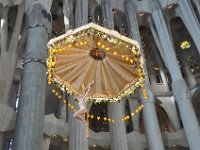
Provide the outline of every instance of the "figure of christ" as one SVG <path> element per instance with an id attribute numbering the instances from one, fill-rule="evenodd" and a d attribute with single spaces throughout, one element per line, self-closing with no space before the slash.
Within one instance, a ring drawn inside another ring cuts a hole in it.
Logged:
<path id="1" fill-rule="evenodd" d="M 73 117 L 82 121 L 83 121 L 86 126 L 87 126 L 87 122 L 84 115 L 85 114 L 87 113 L 87 107 L 86 109 L 87 103 L 87 96 L 90 90 L 92 84 L 93 84 L 95 83 L 93 82 L 94 83 L 90 84 L 89 85 L 86 89 L 84 86 L 84 84 L 82 84 L 82 88 L 85 89 L 84 92 L 78 96 L 76 96 L 77 101 L 78 99 L 78 104 L 80 109 L 73 115 Z"/>

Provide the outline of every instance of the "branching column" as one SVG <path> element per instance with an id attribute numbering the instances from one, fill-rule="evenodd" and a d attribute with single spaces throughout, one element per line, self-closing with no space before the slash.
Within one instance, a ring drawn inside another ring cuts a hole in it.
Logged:
<path id="1" fill-rule="evenodd" d="M 110 129 L 111 145 L 112 150 L 128 150 L 128 146 L 127 143 L 125 126 L 124 122 L 122 122 L 120 118 L 124 117 L 123 116 L 123 107 L 122 103 L 115 102 L 117 103 L 108 103 L 108 114 L 111 118 L 115 119 L 115 123 L 110 123 L 109 125 Z M 114 29 L 113 17 L 112 12 L 112 8 L 110 0 L 102 0 L 101 2 L 102 4 L 104 20 L 104 26 L 110 29 Z"/>
<path id="2" fill-rule="evenodd" d="M 83 122 L 74 118 L 73 117 L 74 112 L 73 110 L 69 108 L 68 112 L 69 124 L 69 150 L 88 150 L 88 142 L 86 138 L 86 128 Z M 76 10 L 75 21 L 76 27 L 87 24 L 88 20 L 88 0 L 76 0 Z M 79 103 L 74 101 L 72 96 L 70 96 L 69 101 L 76 109 L 77 110 L 79 109 L 78 104 Z"/>
<path id="3" fill-rule="evenodd" d="M 28 33 L 26 46 L 26 50 L 24 64 L 24 71 L 21 89 L 19 105 L 17 116 L 15 132 L 14 149 L 17 150 L 42 150 L 43 134 L 44 112 L 45 99 L 46 91 L 46 70 L 45 63 L 47 55 L 47 50 L 48 35 L 51 31 L 51 15 L 44 9 L 40 3 L 36 2 L 35 3 L 31 3 L 30 7 L 25 10 L 29 10 L 27 13 L 27 23 Z"/>
<path id="4" fill-rule="evenodd" d="M 151 21 L 151 17 L 149 20 L 151 28 L 152 29 L 154 28 L 154 24 L 157 31 L 158 37 L 160 41 L 161 46 L 163 50 L 162 52 L 164 56 L 163 59 L 165 59 L 166 65 L 167 66 L 172 78 L 172 87 L 174 96 L 178 105 L 179 110 L 185 131 L 187 140 L 191 150 L 198 150 L 200 146 L 200 133 L 199 124 L 196 118 L 191 102 L 189 91 L 184 79 L 183 78 L 178 64 L 173 45 L 168 32 L 166 24 L 164 20 L 164 16 L 163 15 L 160 7 L 156 0 L 150 3 L 151 9 L 152 14 L 151 15 L 153 19 Z"/>
<path id="5" fill-rule="evenodd" d="M 179 7 L 177 9 L 180 14 L 180 18 L 181 17 L 189 32 L 197 48 L 199 53 L 200 53 L 200 25 L 195 13 L 192 7 L 192 5 L 190 1 L 188 0 L 179 0 Z"/>
<path id="6" fill-rule="evenodd" d="M 152 150 L 164 150 L 164 148 L 161 134 L 160 130 L 154 102 L 154 97 L 152 91 L 150 90 L 150 86 L 149 82 L 148 73 L 146 69 L 146 75 L 147 75 L 144 87 L 145 87 L 148 97 L 148 99 L 146 100 L 144 99 L 143 92 L 143 88 L 140 89 L 140 99 L 141 97 L 143 104 L 144 102 L 143 116 L 144 120 L 145 130 L 147 136 L 149 148 Z M 129 31 L 131 35 L 131 37 L 141 43 L 141 37 L 140 39 L 138 24 L 136 15 L 132 1 L 126 0 L 125 7 L 127 17 L 128 21 Z"/>

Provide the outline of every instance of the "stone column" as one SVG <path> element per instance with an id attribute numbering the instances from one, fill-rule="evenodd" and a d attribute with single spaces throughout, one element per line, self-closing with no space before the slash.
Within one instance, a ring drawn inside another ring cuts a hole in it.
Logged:
<path id="1" fill-rule="evenodd" d="M 103 15 L 104 16 L 103 19 L 104 17 L 103 23 L 106 28 L 110 29 L 114 29 L 114 24 L 113 19 L 112 8 L 111 1 L 109 0 L 101 0 Z"/>
<path id="2" fill-rule="evenodd" d="M 133 95 L 132 97 L 131 95 L 128 99 L 129 104 L 130 108 L 130 109 L 131 112 L 136 112 L 135 111 L 139 106 L 140 105 L 138 101 L 138 97 L 137 97 Z M 139 131 L 139 118 L 140 116 L 138 112 L 137 114 L 135 113 L 133 118 L 132 116 L 131 119 L 131 120 L 133 124 L 134 131 Z"/>
<path id="3" fill-rule="evenodd" d="M 164 150 L 164 147 L 159 125 L 156 111 L 155 106 L 154 98 L 153 94 L 150 89 L 150 84 L 146 82 L 145 84 L 145 88 L 147 92 L 148 98 L 147 100 L 144 99 L 143 94 L 143 89 L 140 89 L 140 95 L 142 103 L 144 103 L 143 114 L 144 123 L 146 135 L 147 136 L 148 144 L 150 150 Z"/>
<path id="4" fill-rule="evenodd" d="M 82 16 L 83 14 L 82 19 L 82 24 L 84 25 L 88 23 L 88 4 L 89 6 L 88 0 L 82 0 L 82 4 L 83 8 L 82 7 L 83 11 L 82 9 Z"/>
<path id="5" fill-rule="evenodd" d="M 125 123 L 121 121 L 120 117 L 121 119 L 123 116 L 124 118 L 123 113 L 122 103 L 117 102 L 115 103 L 108 103 L 108 113 L 109 117 L 115 120 L 115 122 L 114 123 L 110 122 L 109 124 L 111 143 L 111 149 L 114 150 L 128 150 L 127 140 L 126 138 L 126 134 Z"/>
<path id="6" fill-rule="evenodd" d="M 152 150 L 164 150 L 164 148 L 161 134 L 160 130 L 154 102 L 154 97 L 152 92 L 150 89 L 149 79 L 147 70 L 145 68 L 146 74 L 145 88 L 147 92 L 148 98 L 147 100 L 144 99 L 143 94 L 143 88 L 141 88 L 139 93 L 141 99 L 144 104 L 143 115 L 144 120 L 145 130 L 147 136 L 149 148 Z M 138 24 L 135 10 L 132 2 L 128 0 L 126 0 L 125 7 L 127 17 L 128 21 L 129 30 L 132 38 L 136 40 L 140 43 L 141 43 L 141 37 L 140 39 Z M 139 33 L 135 35 L 134 33 Z"/>
<path id="7" fill-rule="evenodd" d="M 180 114 L 183 124 L 185 130 L 186 136 L 190 149 L 194 150 L 198 150 L 200 146 L 200 133 L 199 124 L 196 118 L 193 107 L 192 108 L 191 101 L 189 91 L 184 79 L 183 78 L 178 64 L 173 45 L 168 32 L 166 24 L 164 20 L 164 16 L 163 15 L 160 7 L 156 0 L 150 3 L 151 11 L 152 12 L 151 16 L 153 21 L 151 23 L 151 19 L 149 19 L 151 30 L 155 26 L 161 46 L 163 49 L 163 55 L 169 71 L 171 75 L 173 81 L 172 84 L 173 93 L 175 98 L 178 105 L 179 110 Z M 154 21 L 154 26 L 153 24 Z"/>
<path id="8" fill-rule="evenodd" d="M 193 0 L 193 2 L 194 2 L 196 6 L 198 11 L 198 15 L 200 16 L 200 0 Z"/>
<path id="9" fill-rule="evenodd" d="M 75 26 L 78 27 L 82 25 L 82 10 L 81 3 L 82 5 L 82 0 L 76 0 L 75 3 L 76 8 L 74 9 L 76 9 L 75 12 Z"/>
<path id="10" fill-rule="evenodd" d="M 73 110 L 69 108 L 68 112 L 69 128 L 69 150 L 88 150 L 88 142 L 86 138 L 86 128 L 83 122 L 73 118 L 74 111 Z M 78 27 L 87 23 L 88 17 L 85 16 L 88 16 L 88 0 L 76 0 L 76 8 L 75 21 L 76 27 Z M 79 109 L 78 104 L 79 103 L 74 101 L 72 96 L 70 96 L 68 100 L 69 103 L 73 104 L 77 111 Z"/>
<path id="11" fill-rule="evenodd" d="M 88 23 L 88 0 L 76 0 L 76 4 L 75 19 L 75 23 L 76 27 L 78 27 L 82 25 L 84 25 Z"/>
<path id="12" fill-rule="evenodd" d="M 14 146 L 15 150 L 42 150 L 43 132 L 44 114 L 44 110 L 46 90 L 46 70 L 45 63 L 47 55 L 47 50 L 48 35 L 51 31 L 51 15 L 47 13 L 40 3 L 36 2 L 35 3 L 31 3 L 30 7 L 26 9 L 28 10 L 27 15 L 27 23 L 28 33 L 26 46 L 26 50 L 24 64 L 24 71 L 21 89 L 19 105 L 16 122 Z"/>
<path id="13" fill-rule="evenodd" d="M 42 150 L 49 150 L 50 145 L 51 137 L 50 137 L 46 135 L 44 135 L 43 138 L 43 143 Z"/>
<path id="14" fill-rule="evenodd" d="M 69 150 L 88 150 L 88 142 L 86 138 L 86 128 L 83 122 L 74 118 L 73 116 L 74 112 L 73 110 L 69 108 L 68 112 L 69 124 Z M 75 99 L 71 96 L 70 96 L 68 100 L 68 102 L 74 106 L 77 111 L 79 109 L 78 104 L 78 102 L 73 100 Z"/>
<path id="15" fill-rule="evenodd" d="M 6 5 L 6 7 L 3 7 L 1 11 L 1 21 L 0 23 L 1 27 L 0 25 L 1 29 L 1 52 L 3 52 L 7 51 L 7 44 L 8 40 L 7 42 L 8 32 L 8 13 L 9 9 Z"/>
<path id="16" fill-rule="evenodd" d="M 65 31 L 67 31 L 70 27 L 69 18 L 70 14 L 69 1 L 67 0 L 63 0 L 63 11 L 64 17 Z"/>
<path id="17" fill-rule="evenodd" d="M 188 0 L 179 0 L 178 5 L 179 3 L 179 8 L 178 6 L 177 10 L 180 15 L 180 16 L 188 30 L 197 48 L 199 53 L 200 53 L 200 25 L 195 13 L 192 7 L 192 5 L 190 1 Z"/>
<path id="18" fill-rule="evenodd" d="M 108 116 L 115 120 L 115 123 L 110 122 L 109 124 L 111 141 L 111 149 L 114 150 L 128 150 L 128 148 L 126 136 L 125 124 L 119 119 L 123 117 L 123 112 L 122 103 L 115 102 L 117 103 L 108 103 Z M 104 26 L 108 28 L 109 29 L 114 29 L 114 25 L 112 11 L 111 1 L 109 0 L 102 0 L 101 2 L 103 11 L 104 21 Z"/>
<path id="19" fill-rule="evenodd" d="M 1 25 L 1 43 L 0 62 L 0 105 L 3 104 L 9 104 L 9 100 L 10 92 L 11 87 L 14 73 L 15 72 L 17 57 L 18 57 L 17 52 L 17 46 L 19 41 L 19 37 L 21 29 L 21 25 L 23 20 L 24 12 L 24 2 L 17 7 L 17 14 L 15 22 L 15 25 L 13 29 L 12 35 L 9 41 L 10 42 L 8 46 L 7 41 L 7 35 L 8 29 L 7 25 L 8 13 L 9 9 L 10 8 L 6 7 L 2 9 Z"/>

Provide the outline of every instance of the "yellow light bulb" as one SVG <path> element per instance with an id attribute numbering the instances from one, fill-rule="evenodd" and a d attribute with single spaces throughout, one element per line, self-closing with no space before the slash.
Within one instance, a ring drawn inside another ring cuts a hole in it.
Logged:
<path id="1" fill-rule="evenodd" d="M 130 63 L 132 64 L 134 62 L 133 59 L 130 59 Z"/>
<path id="2" fill-rule="evenodd" d="M 53 62 L 49 65 L 54 66 L 55 66 L 55 62 Z"/>
<path id="3" fill-rule="evenodd" d="M 131 113 L 132 116 L 134 116 L 134 113 Z"/>
<path id="4" fill-rule="evenodd" d="M 48 68 L 48 72 L 51 72 L 52 68 Z"/>
<path id="5" fill-rule="evenodd" d="M 51 78 L 52 76 L 52 74 L 49 74 L 48 77 Z"/>
<path id="6" fill-rule="evenodd" d="M 105 45 L 100 46 L 104 49 L 105 47 Z"/>
<path id="7" fill-rule="evenodd" d="M 128 61 L 129 59 L 130 58 L 126 57 L 125 60 Z"/>
<path id="8" fill-rule="evenodd" d="M 84 41 L 84 45 L 88 44 L 86 43 L 88 42 Z"/>
<path id="9" fill-rule="evenodd" d="M 117 54 L 116 50 L 113 54 L 116 56 Z"/>
<path id="10" fill-rule="evenodd" d="M 121 56 L 123 60 L 125 57 L 124 55 Z"/>
<path id="11" fill-rule="evenodd" d="M 97 45 L 100 46 L 101 44 L 102 43 L 98 42 Z"/>
<path id="12" fill-rule="evenodd" d="M 106 48 L 106 51 L 109 51 L 110 49 L 111 48 Z"/>

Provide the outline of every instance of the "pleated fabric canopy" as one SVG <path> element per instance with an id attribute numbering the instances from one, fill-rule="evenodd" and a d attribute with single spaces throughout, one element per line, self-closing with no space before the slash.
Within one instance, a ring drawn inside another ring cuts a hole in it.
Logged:
<path id="1" fill-rule="evenodd" d="M 133 92 L 138 87 L 143 84 L 145 77 L 143 68 L 144 66 L 143 59 L 138 42 L 121 35 L 116 31 L 107 29 L 95 24 L 91 23 L 76 29 L 68 31 L 67 33 L 49 41 L 48 48 L 49 56 L 47 60 L 48 72 L 48 84 L 55 84 L 63 90 L 72 94 L 79 95 L 85 90 L 82 87 L 83 83 L 87 87 L 90 83 L 94 82 L 95 83 L 92 87 L 88 95 L 88 99 L 105 100 L 109 100 L 116 101 Z"/>

